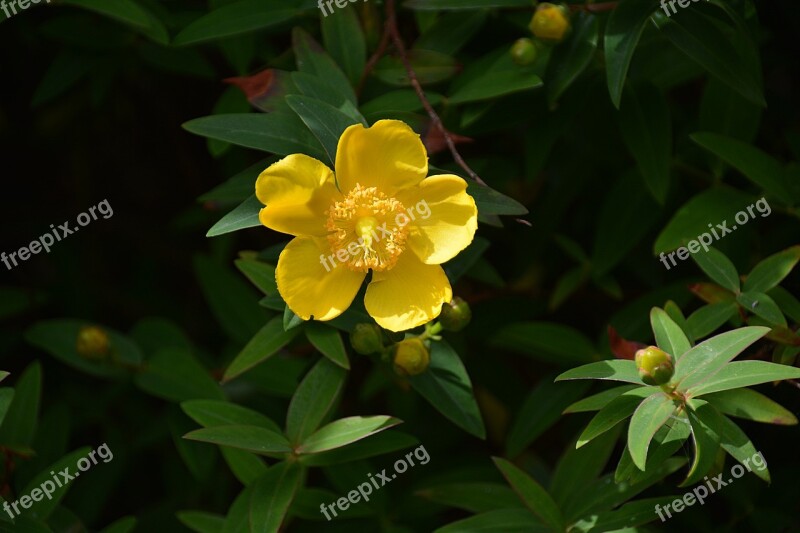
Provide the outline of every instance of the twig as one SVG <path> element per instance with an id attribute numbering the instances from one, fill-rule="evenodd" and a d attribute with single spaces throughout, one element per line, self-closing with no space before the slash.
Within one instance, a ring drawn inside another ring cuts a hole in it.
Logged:
<path id="1" fill-rule="evenodd" d="M 447 145 L 456 163 L 477 183 L 486 186 L 486 184 L 469 166 L 463 159 L 458 151 L 452 138 L 444 126 L 440 118 L 427 99 L 420 83 L 408 57 L 404 43 L 398 29 L 395 5 L 395 0 L 386 0 L 386 11 L 385 34 L 389 34 L 400 57 L 409 78 L 410 82 L 422 104 L 435 126 L 440 130 Z"/>
<path id="2" fill-rule="evenodd" d="M 569 6 L 571 11 L 585 11 L 595 13 L 601 12 L 610 11 L 616 8 L 619 2 L 616 1 L 612 2 L 607 2 L 592 4 L 594 3 L 580 4 L 573 4 Z"/>
<path id="3" fill-rule="evenodd" d="M 378 47 L 369 59 L 365 66 L 365 68 L 359 81 L 357 89 L 357 94 L 360 96 L 367 78 L 383 55 L 384 55 L 388 46 L 391 37 L 388 25 L 384 25 L 384 29 Z"/>

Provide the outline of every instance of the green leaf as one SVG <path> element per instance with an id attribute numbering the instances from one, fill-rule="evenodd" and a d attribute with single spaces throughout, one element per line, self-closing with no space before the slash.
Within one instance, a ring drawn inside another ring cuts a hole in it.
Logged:
<path id="1" fill-rule="evenodd" d="M 186 350 L 167 348 L 159 351 L 148 361 L 143 371 L 135 377 L 136 384 L 145 391 L 168 401 L 179 402 L 200 398 L 220 400 L 224 399 L 224 395 L 218 384 L 210 375 L 209 371 Z"/>
<path id="2" fill-rule="evenodd" d="M 236 267 L 262 292 L 268 296 L 273 296 L 278 294 L 275 273 L 275 267 L 267 263 L 253 259 L 239 259 L 234 262 Z"/>
<path id="3" fill-rule="evenodd" d="M 433 84 L 449 79 L 459 70 L 456 60 L 451 56 L 437 52 L 426 50 L 417 50 L 413 49 L 407 52 L 407 57 L 416 74 L 418 80 L 421 85 Z M 411 82 L 403 62 L 399 57 L 391 56 L 384 56 L 377 64 L 373 72 L 374 76 L 386 84 L 393 86 L 410 86 Z"/>
<path id="4" fill-rule="evenodd" d="M 614 482 L 620 484 L 626 481 L 635 485 L 648 478 L 649 474 L 660 467 L 679 450 L 684 446 L 684 442 L 688 439 L 691 433 L 691 426 L 686 416 L 672 416 L 669 421 L 657 431 L 648 450 L 645 471 L 641 470 L 634 464 L 629 451 L 626 445 L 614 475 Z"/>
<path id="5" fill-rule="evenodd" d="M 504 533 L 550 533 L 552 529 L 538 521 L 535 516 L 525 509 L 501 509 L 479 514 L 466 519 L 456 521 L 435 530 L 434 533 L 485 533 L 500 531 Z M 421 2 L 438 3 L 451 0 L 415 0 Z"/>
<path id="6" fill-rule="evenodd" d="M 527 355 L 536 359 L 563 365 L 586 362 L 596 358 L 597 352 L 591 342 L 580 332 L 573 328 L 556 323 L 542 322 L 522 322 L 509 324 L 501 329 L 489 342 L 494 346 Z"/>
<path id="7" fill-rule="evenodd" d="M 621 427 L 618 426 L 597 438 L 582 448 L 576 448 L 572 443 L 568 443 L 557 464 L 552 476 L 549 488 L 549 492 L 557 503 L 568 521 L 572 521 L 569 515 L 569 509 L 581 504 L 585 497 L 579 494 L 581 488 L 593 483 L 603 470 L 613 452 L 619 436 Z"/>
<path id="8" fill-rule="evenodd" d="M 800 258 L 800 245 L 796 245 L 785 250 L 770 256 L 758 263 L 748 275 L 744 283 L 744 291 L 766 292 L 776 286 L 793 270 Z"/>
<path id="9" fill-rule="evenodd" d="M 194 269 L 205 297 L 222 328 L 232 337 L 239 342 L 244 343 L 248 342 L 262 327 L 267 316 L 265 312 L 257 303 L 257 293 L 239 277 L 206 256 L 199 255 L 194 258 Z"/>
<path id="10" fill-rule="evenodd" d="M 77 340 L 81 328 L 94 325 L 85 321 L 65 319 L 56 319 L 38 322 L 26 330 L 25 337 L 30 344 L 43 350 L 62 362 L 87 374 L 100 377 L 120 377 L 127 376 L 130 372 L 123 367 L 124 363 L 135 368 L 140 365 L 143 357 L 140 348 L 126 336 L 107 328 L 102 329 L 108 335 L 111 352 L 111 358 L 104 360 L 92 360 L 81 356 L 77 350 Z"/>
<path id="11" fill-rule="evenodd" d="M 565 383 L 554 384 L 551 376 L 544 376 L 527 397 L 521 407 L 509 432 L 506 444 L 508 457 L 513 457 L 518 455 L 537 438 L 560 419 L 560 414 L 565 407 L 576 400 L 589 388 L 590 384 L 585 382 Z"/>
<path id="12" fill-rule="evenodd" d="M 234 36 L 280 25 L 292 19 L 301 12 L 296 8 L 286 6 L 286 0 L 240 0 L 220 7 L 194 21 L 184 28 L 175 38 L 173 44 L 178 46 L 194 44 Z"/>
<path id="13" fill-rule="evenodd" d="M 680 391 L 685 391 L 699 384 L 715 374 L 735 357 L 767 333 L 770 328 L 760 327 L 746 327 L 726 332 L 711 338 L 697 345 L 688 352 L 677 362 L 674 376 L 672 381 Z"/>
<path id="14" fill-rule="evenodd" d="M 281 530 L 281 525 L 295 495 L 302 482 L 302 469 L 296 465 L 288 462 L 283 462 L 272 467 L 254 483 L 249 506 L 250 533 L 271 533 Z"/>
<path id="15" fill-rule="evenodd" d="M 302 442 L 317 429 L 322 422 L 332 411 L 344 386 L 347 371 L 326 358 L 321 358 L 308 373 L 296 390 L 288 409 L 286 425 L 286 434 L 290 441 L 296 445 Z"/>
<path id="16" fill-rule="evenodd" d="M 752 386 L 768 382 L 800 378 L 800 368 L 763 361 L 748 360 L 730 363 L 701 383 L 689 388 L 686 392 L 694 397 L 715 392 Z"/>
<path id="17" fill-rule="evenodd" d="M 519 497 L 506 484 L 475 482 L 458 482 L 438 485 L 417 490 L 414 495 L 446 506 L 465 510 L 475 514 L 501 509 L 522 507 Z"/>
<path id="18" fill-rule="evenodd" d="M 765 104 L 757 73 L 751 71 L 751 66 L 742 58 L 715 20 L 695 9 L 684 9 L 666 19 L 660 30 L 676 47 L 718 79 L 734 89 L 750 101 L 761 106 Z"/>
<path id="19" fill-rule="evenodd" d="M 247 425 L 263 427 L 278 433 L 282 432 L 280 427 L 269 418 L 254 410 L 228 402 L 215 400 L 190 400 L 181 403 L 182 410 L 197 423 L 204 427 L 211 427 L 223 425 Z"/>
<path id="20" fill-rule="evenodd" d="M 13 388 L 7 387 L 2 387 L 0 390 L 0 428 L 8 412 L 10 406 L 13 400 L 15 392 Z"/>
<path id="21" fill-rule="evenodd" d="M 266 455 L 288 453 L 292 452 L 289 442 L 284 436 L 277 432 L 262 427 L 249 425 L 225 425 L 223 426 L 213 426 L 192 431 L 183 436 L 187 439 L 231 447 L 259 454 Z"/>
<path id="22" fill-rule="evenodd" d="M 225 524 L 221 533 L 250 533 L 250 518 L 249 514 L 250 504 L 250 500 L 253 490 L 253 486 L 251 485 L 242 490 L 231 505 L 227 514 Z"/>
<path id="23" fill-rule="evenodd" d="M 748 311 L 762 318 L 771 324 L 787 327 L 786 320 L 777 304 L 770 297 L 763 293 L 752 291 L 740 293 L 737 297 L 737 302 L 741 305 Z"/>
<path id="24" fill-rule="evenodd" d="M 305 466 L 327 466 L 353 462 L 409 448 L 418 444 L 418 439 L 407 434 L 397 431 L 381 432 L 343 447 L 311 455 L 304 455 L 297 460 Z"/>
<path id="25" fill-rule="evenodd" d="M 100 531 L 100 533 L 129 533 L 134 530 L 137 524 L 137 519 L 132 516 L 128 516 L 119 519 Z"/>
<path id="26" fill-rule="evenodd" d="M 206 237 L 214 237 L 248 228 L 262 226 L 258 215 L 264 206 L 253 194 L 213 225 L 207 232 Z"/>
<path id="27" fill-rule="evenodd" d="M 708 251 L 693 253 L 691 257 L 698 265 L 709 277 L 713 281 L 734 293 L 738 293 L 740 289 L 739 275 L 737 269 L 733 264 L 723 253 L 712 247 L 708 247 Z"/>
<path id="28" fill-rule="evenodd" d="M 430 357 L 431 361 L 428 369 L 425 373 L 409 378 L 412 387 L 420 394 L 435 408 L 449 420 L 469 433 L 481 439 L 486 438 L 484 423 L 473 392 L 471 381 L 459 356 L 444 340 L 432 343 Z"/>
<path id="29" fill-rule="evenodd" d="M 16 382 L 12 401 L 6 412 L 0 428 L 0 444 L 13 447 L 27 447 L 32 444 L 38 421 L 41 398 L 41 390 L 42 382 L 41 367 L 38 362 L 33 362 L 25 369 Z"/>
<path id="30" fill-rule="evenodd" d="M 35 490 L 42 491 L 42 484 L 49 479 L 52 485 L 56 485 L 52 481 L 53 476 L 51 472 L 60 472 L 67 468 L 72 476 L 78 476 L 75 465 L 80 459 L 86 457 L 92 450 L 88 447 L 83 447 L 71 452 L 50 465 L 28 482 L 26 487 L 18 494 L 29 495 Z M 34 500 L 29 508 L 23 511 L 23 515 L 44 521 L 54 511 L 69 489 L 70 483 L 59 484 L 58 488 L 54 486 L 49 498 L 42 497 L 38 502 Z"/>
<path id="31" fill-rule="evenodd" d="M 436 18 L 432 25 L 426 28 L 414 43 L 414 48 L 433 51 L 450 55 L 456 54 L 480 30 L 487 18 L 488 12 L 483 9 L 470 12 L 449 12 L 437 14 Z"/>
<path id="32" fill-rule="evenodd" d="M 248 198 L 252 195 L 256 181 L 261 172 L 277 161 L 278 157 L 270 156 L 259 161 L 243 170 L 208 192 L 198 197 L 198 202 L 214 202 L 224 204 L 236 204 L 240 203 Z"/>
<path id="33" fill-rule="evenodd" d="M 401 420 L 388 416 L 375 416 L 365 417 L 355 416 L 337 420 L 324 426 L 305 439 L 296 451 L 301 454 L 314 454 L 342 447 L 402 423 Z"/>
<path id="34" fill-rule="evenodd" d="M 302 153 L 320 160 L 325 160 L 325 153 L 319 142 L 295 113 L 287 111 L 274 111 L 270 113 L 225 114 L 193 119 L 183 124 L 183 128 L 194 134 L 282 156 L 298 153 Z"/>
<path id="35" fill-rule="evenodd" d="M 600 410 L 591 420 L 579 437 L 575 448 L 580 448 L 598 436 L 608 431 L 632 415 L 639 405 L 643 400 L 640 396 L 628 395 L 623 394 L 614 399 Z"/>
<path id="36" fill-rule="evenodd" d="M 353 85 L 358 83 L 365 67 L 367 55 L 365 37 L 355 9 L 349 6 L 342 9 L 337 9 L 333 15 L 322 18 L 322 32 L 325 48 L 342 69 Z"/>
<path id="37" fill-rule="evenodd" d="M 621 99 L 628 70 L 635 50 L 650 16 L 657 7 L 654 3 L 644 2 L 637 0 L 622 0 L 616 8 L 612 11 L 607 23 L 604 34 L 604 49 L 606 61 L 607 82 L 610 95 L 615 107 L 619 108 Z"/>
<path id="38" fill-rule="evenodd" d="M 749 462 L 755 456 L 760 454 L 745 433 L 734 423 L 718 411 L 711 405 L 700 399 L 693 399 L 688 402 L 698 419 L 707 425 L 719 438 L 720 444 L 725 451 L 767 483 L 771 482 L 770 475 L 765 463 L 764 468 L 752 470 L 749 466 Z"/>
<path id="39" fill-rule="evenodd" d="M 659 235 L 654 245 L 654 253 L 658 254 L 676 249 L 704 233 L 709 234 L 709 241 L 712 237 L 709 232 L 717 228 L 709 228 L 709 223 L 718 224 L 723 224 L 727 221 L 733 221 L 737 211 L 751 202 L 751 197 L 734 189 L 723 187 L 709 189 L 695 196 L 679 209 Z M 732 226 L 726 226 L 729 231 Z"/>
<path id="40" fill-rule="evenodd" d="M 450 104 L 461 104 L 492 99 L 511 94 L 541 87 L 543 83 L 540 77 L 534 73 L 533 67 L 518 66 L 513 60 L 505 47 L 477 61 L 465 70 L 454 82 L 454 88 L 448 100 Z"/>
<path id="41" fill-rule="evenodd" d="M 593 58 L 597 48 L 599 29 L 599 22 L 596 16 L 587 12 L 579 12 L 571 18 L 572 30 L 566 41 L 560 44 L 553 53 L 547 66 L 547 91 L 548 101 L 551 107 L 588 66 Z"/>
<path id="42" fill-rule="evenodd" d="M 318 43 L 307 33 L 299 27 L 294 27 L 292 35 L 293 48 L 299 71 L 308 74 L 312 75 L 325 82 L 338 92 L 346 96 L 353 105 L 357 105 L 357 99 L 354 91 L 346 75 Z"/>
<path id="43" fill-rule="evenodd" d="M 469 181 L 467 187 L 467 192 L 475 200 L 479 213 L 486 215 L 523 215 L 528 213 L 528 209 L 517 201 L 487 186 L 485 186 Z"/>
<path id="44" fill-rule="evenodd" d="M 227 382 L 237 377 L 263 362 L 277 353 L 297 336 L 299 330 L 284 331 L 282 317 L 274 317 L 261 328 L 228 366 L 223 377 L 223 382 Z"/>
<path id="45" fill-rule="evenodd" d="M 695 339 L 699 339 L 704 338 L 715 331 L 733 317 L 737 314 L 738 307 L 735 302 L 721 302 L 713 304 L 705 305 L 694 312 L 687 318 L 687 325 L 691 335 Z"/>
<path id="46" fill-rule="evenodd" d="M 120 22 L 136 29 L 156 42 L 166 45 L 169 41 L 169 36 L 166 28 L 157 18 L 138 4 L 130 0 L 117 0 L 110 2 L 103 0 L 62 0 L 62 4 L 78 7 L 92 11 Z"/>
<path id="47" fill-rule="evenodd" d="M 546 524 L 556 531 L 564 531 L 566 525 L 563 517 L 558 507 L 553 499 L 543 487 L 527 474 L 508 461 L 498 457 L 493 457 L 494 463 L 526 506 Z"/>
<path id="48" fill-rule="evenodd" d="M 724 414 L 758 422 L 781 425 L 796 425 L 798 421 L 794 414 L 764 395 L 756 391 L 744 388 L 717 392 L 706 395 L 703 399 L 712 405 Z"/>
<path id="49" fill-rule="evenodd" d="M 225 517 L 216 514 L 199 511 L 181 511 L 176 514 L 181 523 L 193 531 L 199 533 L 221 533 L 225 523 Z"/>
<path id="50" fill-rule="evenodd" d="M 578 530 L 588 533 L 602 533 L 611 531 L 626 532 L 644 531 L 644 528 L 640 529 L 639 527 L 657 519 L 658 515 L 653 511 L 659 506 L 664 507 L 677 498 L 677 496 L 658 497 L 639 500 L 629 502 L 612 511 L 601 512 L 596 515 L 586 519 L 588 529 L 579 529 L 583 522 L 577 523 Z"/>
<path id="51" fill-rule="evenodd" d="M 664 310 L 656 307 L 651 309 L 650 316 L 651 325 L 655 336 L 656 342 L 659 348 L 671 355 L 677 360 L 685 353 L 691 349 L 691 345 L 683 331 L 669 316 Z"/>
<path id="52" fill-rule="evenodd" d="M 598 411 L 606 406 L 613 400 L 623 394 L 635 395 L 644 398 L 652 394 L 656 390 L 648 387 L 638 387 L 635 385 L 622 385 L 595 394 L 585 398 L 572 404 L 563 411 L 563 414 Z"/>
<path id="53" fill-rule="evenodd" d="M 303 324 L 304 320 L 297 315 L 289 308 L 288 304 L 285 304 L 283 311 L 284 311 L 282 323 L 283 329 L 288 332 L 290 330 L 296 328 L 302 324 Z"/>
<path id="54" fill-rule="evenodd" d="M 770 290 L 769 291 L 769 295 L 776 303 L 780 308 L 783 313 L 797 323 L 800 323 L 800 300 L 786 290 L 779 286 L 777 286 Z"/>
<path id="55" fill-rule="evenodd" d="M 644 470 L 649 446 L 652 439 L 657 430 L 673 415 L 677 408 L 672 399 L 662 392 L 657 392 L 644 400 L 636 409 L 631 419 L 628 432 L 628 448 L 634 463 L 639 469 Z"/>
<path id="56" fill-rule="evenodd" d="M 347 370 L 350 370 L 350 365 L 341 335 L 335 328 L 313 321 L 306 326 L 305 331 L 307 338 L 316 349 L 326 357 L 339 366 Z"/>
<path id="57" fill-rule="evenodd" d="M 688 411 L 687 415 L 691 425 L 692 430 L 691 432 L 694 445 L 694 455 L 690 470 L 685 478 L 679 486 L 684 487 L 697 483 L 706 475 L 713 466 L 716 460 L 718 451 L 720 446 L 718 436 L 701 420 L 691 411 Z"/>
<path id="58" fill-rule="evenodd" d="M 768 193 L 783 201 L 787 201 L 791 197 L 783 179 L 784 174 L 781 164 L 768 154 L 748 143 L 729 137 L 709 132 L 698 132 L 689 136 L 692 140 L 738 170 L 755 184 Z"/>
<path id="59" fill-rule="evenodd" d="M 327 160 L 332 168 L 336 160 L 336 153 L 339 139 L 346 128 L 358 122 L 349 117 L 331 105 L 306 96 L 294 95 L 287 95 L 286 101 L 292 110 L 295 111 L 324 148 L 327 155 Z"/>
<path id="60" fill-rule="evenodd" d="M 664 204 L 669 187 L 672 150 L 672 128 L 668 104 L 665 97 L 659 89 L 652 85 L 648 84 L 627 91 L 618 116 L 622 135 L 625 143 L 636 161 L 638 169 L 652 195 L 660 204 Z"/>
<path id="61" fill-rule="evenodd" d="M 559 375 L 555 380 L 558 381 L 576 379 L 593 379 L 619 381 L 631 383 L 638 385 L 645 385 L 641 380 L 635 362 L 631 360 L 622 360 L 617 359 L 600 361 L 581 366 L 567 371 Z"/>

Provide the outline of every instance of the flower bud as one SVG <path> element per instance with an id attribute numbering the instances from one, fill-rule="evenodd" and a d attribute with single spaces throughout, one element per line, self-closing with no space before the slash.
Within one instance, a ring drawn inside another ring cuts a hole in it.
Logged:
<path id="1" fill-rule="evenodd" d="M 108 335 L 102 328 L 95 326 L 84 326 L 79 330 L 76 341 L 76 348 L 77 352 L 82 358 L 94 360 L 101 360 L 106 358 L 110 352 L 110 341 Z"/>
<path id="2" fill-rule="evenodd" d="M 394 348 L 393 363 L 395 373 L 403 377 L 419 375 L 427 370 L 430 362 L 430 355 L 428 350 L 423 341 L 417 337 L 413 337 L 404 340 L 396 344 Z"/>
<path id="3" fill-rule="evenodd" d="M 530 31 L 537 37 L 545 41 L 556 42 L 560 42 L 568 32 L 570 28 L 569 12 L 566 7 L 544 2 L 539 4 L 530 24 Z"/>
<path id="4" fill-rule="evenodd" d="M 671 355 L 654 346 L 650 346 L 646 348 L 638 350 L 635 355 L 635 361 L 641 380 L 649 385 L 661 385 L 667 383 L 672 377 L 674 373 L 674 360 Z"/>
<path id="5" fill-rule="evenodd" d="M 528 38 L 519 38 L 512 46 L 510 50 L 511 57 L 515 63 L 521 66 L 531 65 L 536 61 L 537 55 L 537 49 L 533 40 Z"/>
<path id="6" fill-rule="evenodd" d="M 355 327 L 350 335 L 350 344 L 356 352 L 362 355 L 368 355 L 382 350 L 383 346 L 381 329 L 375 324 L 365 323 L 358 323 Z"/>
<path id="7" fill-rule="evenodd" d="M 443 329 L 450 331 L 460 331 L 468 325 L 472 317 L 471 310 L 467 302 L 459 297 L 455 297 L 451 302 L 443 305 L 440 316 L 438 317 Z"/>

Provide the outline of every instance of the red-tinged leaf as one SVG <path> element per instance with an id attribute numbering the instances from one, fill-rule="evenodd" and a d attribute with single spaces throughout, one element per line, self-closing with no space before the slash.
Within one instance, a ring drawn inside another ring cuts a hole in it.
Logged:
<path id="1" fill-rule="evenodd" d="M 620 336 L 617 331 L 613 326 L 609 325 L 607 329 L 609 340 L 609 345 L 612 352 L 618 359 L 625 359 L 634 360 L 636 351 L 648 347 L 645 344 L 628 340 Z"/>
<path id="2" fill-rule="evenodd" d="M 733 293 L 715 284 L 702 282 L 688 285 L 689 290 L 698 297 L 707 303 L 712 304 L 723 302 L 731 301 L 735 299 Z"/>
<path id="3" fill-rule="evenodd" d="M 249 76 L 226 78 L 224 82 L 235 86 L 242 90 L 251 104 L 258 109 L 267 112 L 275 111 L 278 102 L 282 102 L 284 96 L 290 93 L 293 86 L 289 72 L 273 69 L 267 69 Z"/>

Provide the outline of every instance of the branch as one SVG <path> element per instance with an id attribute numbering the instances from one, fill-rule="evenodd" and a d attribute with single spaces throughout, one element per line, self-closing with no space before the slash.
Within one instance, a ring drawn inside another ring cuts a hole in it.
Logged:
<path id="1" fill-rule="evenodd" d="M 427 99 L 420 83 L 408 57 L 405 45 L 398 31 L 395 4 L 395 0 L 386 0 L 386 18 L 384 36 L 389 35 L 392 40 L 404 66 L 412 86 L 431 120 L 440 131 L 456 163 L 477 183 L 486 186 L 485 182 L 473 171 L 460 155 L 451 136 L 444 126 L 440 118 Z"/>
<path id="2" fill-rule="evenodd" d="M 570 10 L 574 12 L 577 11 L 585 11 L 595 13 L 610 11 L 616 8 L 619 2 L 614 1 L 612 2 L 607 2 L 592 4 L 594 3 L 588 3 L 583 5 L 577 4 L 573 4 L 569 6 Z"/>

